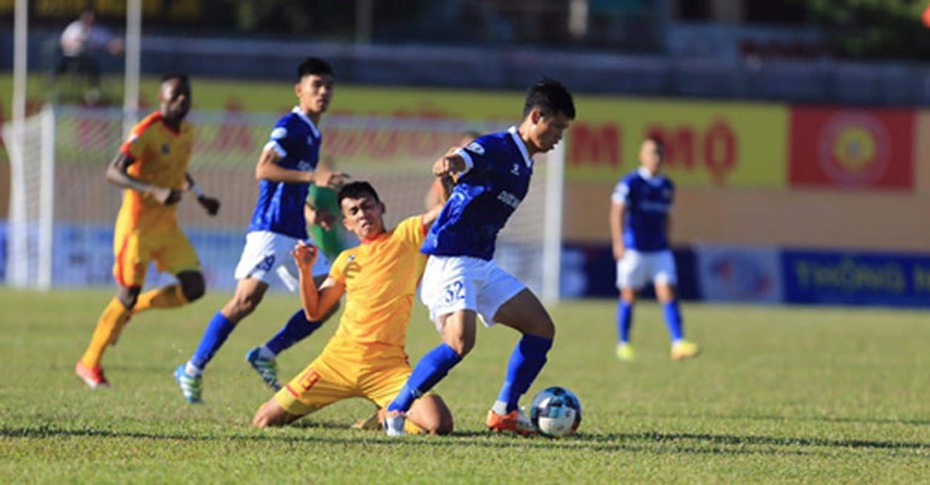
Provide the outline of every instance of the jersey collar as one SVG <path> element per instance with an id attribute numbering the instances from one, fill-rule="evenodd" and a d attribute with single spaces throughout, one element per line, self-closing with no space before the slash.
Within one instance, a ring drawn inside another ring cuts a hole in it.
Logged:
<path id="1" fill-rule="evenodd" d="M 516 126 L 512 126 L 507 130 L 511 135 L 521 154 L 527 167 L 532 167 L 533 163 L 532 159 L 529 155 L 527 150 L 525 144 L 522 139 L 519 135 Z"/>
<path id="2" fill-rule="evenodd" d="M 301 110 L 300 110 L 299 106 L 295 106 L 292 111 L 294 113 L 308 125 L 313 133 L 314 137 L 319 138 L 321 134 L 311 119 Z"/>
<path id="3" fill-rule="evenodd" d="M 657 185 L 661 184 L 664 179 L 664 175 L 660 173 L 653 176 L 649 171 L 642 167 L 639 167 L 637 171 L 640 177 L 652 185 Z"/>

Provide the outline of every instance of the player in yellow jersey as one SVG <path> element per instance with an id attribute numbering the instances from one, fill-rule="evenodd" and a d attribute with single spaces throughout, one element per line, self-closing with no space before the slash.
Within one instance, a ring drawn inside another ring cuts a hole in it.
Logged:
<path id="1" fill-rule="evenodd" d="M 368 182 L 352 182 L 342 187 L 338 197 L 345 227 L 359 238 L 362 244 L 339 253 L 326 280 L 317 288 L 311 275 L 319 248 L 299 242 L 292 253 L 299 268 L 301 301 L 309 319 L 314 320 L 325 314 L 345 294 L 345 309 L 336 332 L 318 357 L 257 411 L 252 423 L 259 427 L 282 426 L 340 400 L 359 397 L 368 399 L 382 409 L 401 389 L 412 371 L 405 350 L 405 339 L 418 283 L 427 259 L 419 250 L 428 230 L 437 217 L 440 207 L 402 221 L 394 230 L 386 230 L 383 219 L 385 206 Z M 428 394 L 417 399 L 407 415 L 408 432 L 426 432 L 432 434 L 449 434 L 454 426 L 451 413 L 439 395 Z"/>
<path id="2" fill-rule="evenodd" d="M 146 117 L 134 127 L 106 171 L 107 181 L 124 189 L 123 200 L 115 225 L 113 274 L 120 291 L 109 303 L 100 317 L 88 348 L 76 365 L 75 372 L 90 388 L 109 387 L 100 364 L 106 346 L 115 344 L 121 332 L 133 314 L 152 308 L 172 308 L 194 301 L 204 294 L 205 284 L 196 252 L 179 225 L 176 216 L 177 205 L 185 191 L 195 192 L 198 201 L 212 217 L 219 211 L 219 201 L 204 194 L 187 171 L 194 140 L 193 129 L 185 120 L 191 106 L 192 96 L 189 78 L 183 74 L 170 74 L 163 77 L 159 92 L 160 109 Z M 158 269 L 175 275 L 178 283 L 141 293 L 149 261 L 155 261 Z"/>

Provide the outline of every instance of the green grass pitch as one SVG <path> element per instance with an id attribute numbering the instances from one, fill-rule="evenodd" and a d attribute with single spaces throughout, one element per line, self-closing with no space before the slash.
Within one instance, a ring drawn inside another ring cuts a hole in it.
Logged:
<path id="1" fill-rule="evenodd" d="M 504 328 L 480 329 L 476 350 L 436 388 L 454 412 L 457 431 L 450 437 L 407 436 L 393 441 L 380 432 L 349 430 L 350 423 L 369 414 L 372 406 L 360 400 L 339 403 L 284 429 L 258 430 L 248 424 L 257 407 L 270 396 L 243 359 L 246 350 L 271 335 L 299 303 L 294 296 L 273 295 L 235 332 L 207 370 L 204 406 L 187 405 L 173 382 L 172 370 L 192 352 L 209 317 L 229 295 L 213 294 L 187 308 L 138 314 L 104 361 L 112 389 L 91 391 L 71 373 L 111 292 L 104 290 L 58 291 L 46 294 L 0 289 L 0 356 L 0 480 L 4 483 L 323 483 L 548 483 L 747 483 L 918 483 L 930 478 L 930 326 L 923 312 L 859 309 L 759 307 L 686 304 L 683 309 L 689 336 L 703 345 L 704 354 L 694 361 L 673 363 L 667 355 L 667 336 L 658 306 L 646 302 L 637 307 L 634 335 L 639 360 L 631 365 L 616 361 L 613 301 L 567 302 L 553 309 L 559 333 L 548 364 L 525 400 L 547 385 L 561 384 L 576 392 L 585 406 L 578 435 L 559 440 L 491 435 L 483 429 L 484 414 L 496 396 L 516 333 Z M 278 359 L 282 377 L 291 377 L 314 357 L 335 328 L 332 322 Z M 439 340 L 417 304 L 408 349 L 414 361 Z"/>

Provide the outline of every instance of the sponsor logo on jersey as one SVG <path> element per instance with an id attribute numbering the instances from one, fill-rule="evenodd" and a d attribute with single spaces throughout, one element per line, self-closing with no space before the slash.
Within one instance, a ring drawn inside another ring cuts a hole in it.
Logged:
<path id="1" fill-rule="evenodd" d="M 657 212 L 662 213 L 669 212 L 670 208 L 670 204 L 666 202 L 643 200 L 640 204 L 640 209 L 647 212 Z"/>
<path id="2" fill-rule="evenodd" d="M 498 196 L 497 199 L 507 205 L 515 209 L 520 205 L 520 199 L 514 195 L 506 191 L 502 191 Z"/>
<path id="3" fill-rule="evenodd" d="M 471 142 L 465 149 L 467 150 L 475 153 L 479 155 L 483 155 L 485 154 L 485 150 L 484 149 L 481 145 L 476 142 Z"/>
<path id="4" fill-rule="evenodd" d="M 514 175 L 517 176 L 521 175 L 520 174 L 520 170 L 519 165 L 518 163 L 514 163 L 512 168 L 510 172 Z"/>
<path id="5" fill-rule="evenodd" d="M 277 127 L 272 130 L 270 137 L 273 140 L 279 140 L 285 138 L 287 135 L 287 129 L 283 127 Z"/>

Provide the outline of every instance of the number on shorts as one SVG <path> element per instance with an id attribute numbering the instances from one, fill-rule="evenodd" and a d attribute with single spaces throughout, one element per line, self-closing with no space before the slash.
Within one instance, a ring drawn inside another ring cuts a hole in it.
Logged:
<path id="1" fill-rule="evenodd" d="M 463 282 L 457 281 L 446 286 L 443 291 L 444 298 L 444 304 L 449 304 L 454 302 L 465 298 L 465 288 Z"/>

